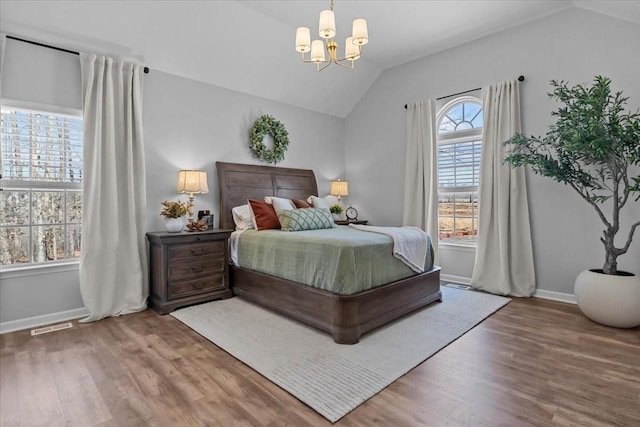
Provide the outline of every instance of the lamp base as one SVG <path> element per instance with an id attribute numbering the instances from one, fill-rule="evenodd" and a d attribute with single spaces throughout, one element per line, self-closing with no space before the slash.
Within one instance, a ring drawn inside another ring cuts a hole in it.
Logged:
<path id="1" fill-rule="evenodd" d="M 189 223 L 193 223 L 194 221 L 194 216 L 193 212 L 194 204 L 194 193 L 189 193 L 188 215 L 188 221 Z"/>

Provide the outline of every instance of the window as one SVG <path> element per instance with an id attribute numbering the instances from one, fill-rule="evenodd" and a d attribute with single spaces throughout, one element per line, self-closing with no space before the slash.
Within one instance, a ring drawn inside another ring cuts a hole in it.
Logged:
<path id="1" fill-rule="evenodd" d="M 438 200 L 439 242 L 448 243 L 475 246 L 477 235 L 478 184 L 482 138 L 483 114 L 481 102 L 477 97 L 465 96 L 450 101 L 441 108 L 437 117 L 438 133 L 437 137 L 438 149 Z"/>
<path id="2" fill-rule="evenodd" d="M 80 254 L 81 234 L 82 178 L 82 118 L 78 116 L 14 108 L 2 105 L 1 114 L 0 164 L 2 175 L 2 190 L 0 194 L 0 267 L 47 263 L 78 258 Z"/>

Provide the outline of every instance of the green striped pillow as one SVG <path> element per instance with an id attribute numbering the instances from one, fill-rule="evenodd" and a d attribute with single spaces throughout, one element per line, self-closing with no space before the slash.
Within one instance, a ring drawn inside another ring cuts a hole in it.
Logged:
<path id="1" fill-rule="evenodd" d="M 298 231 L 324 229 L 336 227 L 334 223 L 329 209 L 323 208 L 304 208 L 298 209 L 277 211 L 278 218 L 280 222 L 282 231 Z"/>

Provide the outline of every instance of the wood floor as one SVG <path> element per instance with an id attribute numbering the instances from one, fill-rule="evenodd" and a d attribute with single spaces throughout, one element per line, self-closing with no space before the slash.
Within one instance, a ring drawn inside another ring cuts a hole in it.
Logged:
<path id="1" fill-rule="evenodd" d="M 23 331 L 0 336 L 1 426 L 327 426 L 331 424 L 299 401 L 170 316 L 161 316 L 148 311 L 83 325 L 74 322 L 74 328 L 34 337 Z M 343 418 L 335 426 L 640 426 L 640 329 L 620 330 L 600 326 L 584 318 L 575 306 L 537 299 L 515 299 L 501 310 Z"/>

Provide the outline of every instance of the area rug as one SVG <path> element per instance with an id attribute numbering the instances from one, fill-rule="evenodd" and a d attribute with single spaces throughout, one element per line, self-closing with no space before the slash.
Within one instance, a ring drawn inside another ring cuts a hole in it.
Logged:
<path id="1" fill-rule="evenodd" d="M 189 307 L 176 311 L 172 315 L 312 408 L 331 422 L 335 422 L 422 362 L 452 342 L 506 304 L 511 299 L 483 293 L 449 288 L 442 286 L 443 301 L 434 303 L 394 322 L 364 335 L 356 345 L 335 345 L 330 335 L 250 303 L 238 297 Z"/>

